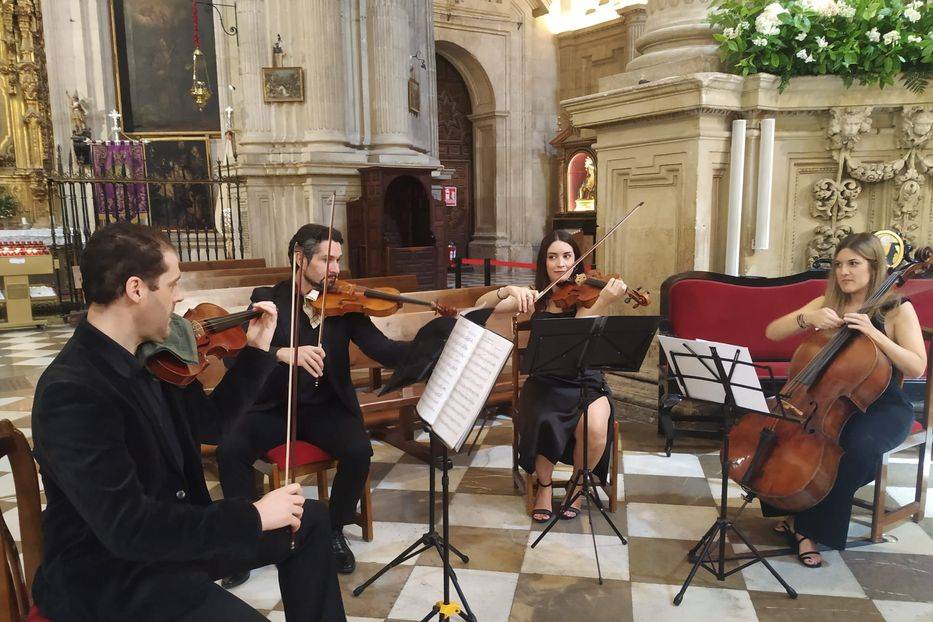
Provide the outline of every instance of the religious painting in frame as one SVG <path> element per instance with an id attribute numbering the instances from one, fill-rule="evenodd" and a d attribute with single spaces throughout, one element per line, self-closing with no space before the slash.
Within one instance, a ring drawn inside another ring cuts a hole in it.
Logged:
<path id="1" fill-rule="evenodd" d="M 290 102 L 303 102 L 305 98 L 304 91 L 303 68 L 299 67 L 263 67 L 262 72 L 263 101 L 267 103 Z"/>
<path id="2" fill-rule="evenodd" d="M 161 138 L 149 141 L 146 145 L 146 165 L 149 180 L 161 180 L 149 185 L 149 203 L 151 224 L 165 229 L 187 231 L 194 230 L 201 231 L 214 229 L 214 204 L 210 179 L 210 160 L 209 141 L 205 138 L 179 138 Z"/>
<path id="3" fill-rule="evenodd" d="M 123 130 L 129 134 L 184 134 L 220 132 L 220 118 L 217 97 L 217 73 L 212 8 L 206 4 L 196 4 L 201 49 L 207 65 L 207 80 L 214 93 L 202 111 L 198 109 L 189 93 L 192 82 L 192 56 L 194 48 L 194 31 L 191 0 L 110 0 L 113 49 L 118 108 L 122 116 Z"/>

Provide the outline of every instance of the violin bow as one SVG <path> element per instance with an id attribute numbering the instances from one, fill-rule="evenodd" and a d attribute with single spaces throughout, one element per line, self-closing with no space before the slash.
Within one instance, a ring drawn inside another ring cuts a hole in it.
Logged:
<path id="1" fill-rule="evenodd" d="M 303 266 L 303 262 L 299 263 L 297 250 L 300 245 L 296 241 L 296 245 L 292 252 L 292 267 L 291 318 L 289 342 L 290 352 L 288 388 L 286 449 L 285 466 L 285 476 L 284 485 L 289 485 L 291 478 L 291 449 L 292 443 L 296 436 L 293 413 L 297 406 L 298 385 L 297 380 L 297 348 L 298 318 L 300 299 L 298 295 L 299 283 L 298 275 L 300 266 Z M 290 547 L 293 551 L 295 547 L 294 534 L 292 534 Z"/>
<path id="2" fill-rule="evenodd" d="M 318 340 L 317 347 L 321 347 L 324 330 L 324 320 L 326 316 L 326 301 L 329 289 L 329 266 L 332 246 L 334 217 L 335 213 L 335 201 L 336 193 L 334 190 L 331 195 L 330 210 L 330 219 L 328 229 L 328 236 L 325 261 L 325 272 L 322 284 L 321 315 L 318 334 Z M 319 379 L 315 379 L 315 386 L 317 386 Z"/>
<path id="3" fill-rule="evenodd" d="M 577 260 L 554 281 L 548 285 L 545 289 L 538 293 L 535 299 L 535 303 L 539 300 L 561 281 L 563 280 L 566 275 L 571 274 L 576 267 L 590 254 L 599 248 L 624 222 L 642 206 L 644 205 L 644 201 L 639 203 L 621 219 L 598 241 L 587 252 L 582 254 Z"/>

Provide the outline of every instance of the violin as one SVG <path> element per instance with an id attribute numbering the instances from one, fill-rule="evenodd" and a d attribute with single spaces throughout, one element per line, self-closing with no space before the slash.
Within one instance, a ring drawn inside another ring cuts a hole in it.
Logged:
<path id="1" fill-rule="evenodd" d="M 147 359 L 147 368 L 158 378 L 174 385 L 184 387 L 191 383 L 208 365 L 207 356 L 222 358 L 235 355 L 246 346 L 247 340 L 246 333 L 242 327 L 243 323 L 262 315 L 262 310 L 254 309 L 236 313 L 229 313 L 219 306 L 212 303 L 201 303 L 186 312 L 183 317 L 191 324 L 196 341 L 199 361 L 197 365 L 186 364 L 168 350 L 159 351 Z"/>
<path id="2" fill-rule="evenodd" d="M 327 287 L 327 296 L 316 296 L 311 303 L 312 307 L 326 316 L 332 316 L 355 312 L 374 317 L 385 317 L 393 314 L 402 308 L 403 303 L 407 303 L 430 307 L 439 315 L 450 317 L 457 315 L 457 309 L 436 302 L 423 300 L 403 295 L 396 289 L 388 287 L 369 288 L 338 280 Z M 315 292 L 323 292 L 323 285 L 314 285 Z"/>
<path id="3" fill-rule="evenodd" d="M 585 308 L 593 307 L 598 298 L 601 291 L 608 283 L 608 278 L 620 279 L 619 275 L 604 276 L 594 270 L 587 274 L 579 274 L 569 280 L 558 282 L 555 286 L 551 299 L 560 309 L 569 309 L 581 304 Z M 631 304 L 633 309 L 650 304 L 650 295 L 640 288 L 627 288 L 623 304 Z"/>
<path id="4" fill-rule="evenodd" d="M 857 409 L 864 412 L 885 391 L 893 377 L 893 365 L 870 338 L 844 325 L 834 332 L 817 330 L 796 349 L 790 364 L 787 382 L 770 410 L 779 417 L 756 413 L 746 413 L 732 429 L 729 435 L 730 478 L 771 506 L 791 512 L 798 512 L 811 508 L 822 500 L 834 485 L 843 451 L 838 442 L 845 424 Z M 866 310 L 881 301 L 892 287 L 901 285 L 916 272 L 933 268 L 933 250 L 928 247 L 916 253 L 917 261 L 891 273 L 866 303 Z"/>

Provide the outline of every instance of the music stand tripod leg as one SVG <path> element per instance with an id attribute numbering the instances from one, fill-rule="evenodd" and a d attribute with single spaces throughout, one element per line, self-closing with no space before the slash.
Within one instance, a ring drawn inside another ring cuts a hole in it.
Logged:
<path id="1" fill-rule="evenodd" d="M 363 583 L 355 588 L 352 593 L 357 597 L 368 587 L 393 568 L 431 548 L 435 548 L 443 559 L 442 551 L 447 539 L 442 537 L 437 533 L 435 516 L 436 484 L 435 468 L 439 461 L 436 450 L 434 433 L 429 428 L 430 450 L 429 493 L 429 514 L 426 532 L 391 561 Z M 469 558 L 453 546 L 446 543 L 446 547 L 461 559 L 463 563 L 469 563 Z M 442 471 L 446 476 L 449 460 L 445 451 L 442 467 Z"/>

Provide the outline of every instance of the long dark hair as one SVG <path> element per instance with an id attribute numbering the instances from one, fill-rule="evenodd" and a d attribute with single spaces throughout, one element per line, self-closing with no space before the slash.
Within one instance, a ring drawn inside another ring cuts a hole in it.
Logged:
<path id="1" fill-rule="evenodd" d="M 569 244 L 574 254 L 574 262 L 581 256 L 580 248 L 568 231 L 558 229 L 547 234 L 541 241 L 536 262 L 535 285 L 535 289 L 540 292 L 550 284 L 547 269 L 547 259 L 548 249 L 554 241 L 559 241 Z M 542 310 L 546 308 L 550 294 L 542 297 L 536 304 L 536 310 Z M 572 275 L 575 275 L 584 273 L 584 266 L 582 262 L 573 270 Z"/>

